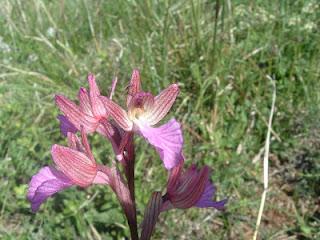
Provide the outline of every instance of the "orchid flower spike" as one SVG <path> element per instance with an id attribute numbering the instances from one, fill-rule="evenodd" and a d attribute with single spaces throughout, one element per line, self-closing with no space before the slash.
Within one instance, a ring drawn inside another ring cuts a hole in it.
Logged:
<path id="1" fill-rule="evenodd" d="M 109 184 L 109 177 L 103 172 L 99 170 L 100 166 L 95 161 L 89 146 L 83 127 L 81 131 L 82 139 L 81 143 L 79 139 L 75 134 L 68 132 L 68 143 L 69 147 L 59 146 L 61 145 L 53 145 L 51 152 L 51 154 L 56 166 L 48 166 L 44 167 L 36 174 L 32 178 L 29 184 L 27 197 L 31 204 L 32 209 L 34 212 L 38 210 L 41 204 L 48 198 L 58 192 L 75 185 L 82 187 L 87 187 L 92 184 Z"/>
<path id="2" fill-rule="evenodd" d="M 100 98 L 104 104 L 107 111 L 119 126 L 124 130 L 129 132 L 132 131 L 136 132 L 143 136 L 149 143 L 155 147 L 164 163 L 165 167 L 169 170 L 178 164 L 182 158 L 182 152 L 183 138 L 180 124 L 174 119 L 171 120 L 167 123 L 157 128 L 153 128 L 158 122 L 164 118 L 171 108 L 179 92 L 179 88 L 177 84 L 172 84 L 155 97 L 150 93 L 141 91 L 140 75 L 138 70 L 134 70 L 131 78 L 127 100 L 127 105 L 128 111 L 126 111 L 108 98 L 101 96 Z"/>
<path id="3" fill-rule="evenodd" d="M 167 185 L 167 193 L 163 196 L 163 200 L 162 207 L 161 211 L 165 211 L 174 208 L 185 209 L 193 207 L 204 208 L 212 207 L 222 211 L 228 199 L 226 199 L 216 202 L 213 199 L 216 190 L 213 184 L 209 181 L 210 172 L 209 167 L 205 166 L 199 170 L 197 168 L 194 164 L 189 167 L 184 173 L 182 170 L 184 160 L 179 165 L 172 169 L 170 173 L 169 178 Z"/>

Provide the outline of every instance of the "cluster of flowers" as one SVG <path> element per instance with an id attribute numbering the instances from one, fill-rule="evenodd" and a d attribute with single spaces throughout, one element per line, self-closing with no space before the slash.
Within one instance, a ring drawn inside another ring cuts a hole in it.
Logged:
<path id="1" fill-rule="evenodd" d="M 226 200 L 217 202 L 213 201 L 215 188 L 210 181 L 210 170 L 208 166 L 198 169 L 194 164 L 187 169 L 183 171 L 184 157 L 182 152 L 183 140 L 181 125 L 174 119 L 159 127 L 154 127 L 170 110 L 179 92 L 178 84 L 172 84 L 155 97 L 150 93 L 142 91 L 140 81 L 140 75 L 138 70 L 134 70 L 128 87 L 127 106 L 127 111 L 111 100 L 116 86 L 116 79 L 113 81 L 109 97 L 101 95 L 93 75 L 88 75 L 89 91 L 81 87 L 78 95 L 79 101 L 79 106 L 62 95 L 56 95 L 55 100 L 63 115 L 58 116 L 62 134 L 67 137 L 68 147 L 53 144 L 51 151 L 52 158 L 55 164 L 51 166 L 46 166 L 33 176 L 29 184 L 28 195 L 32 210 L 36 212 L 44 201 L 49 197 L 60 191 L 73 186 L 87 187 L 93 184 L 109 185 L 115 193 L 123 209 L 128 221 L 132 239 L 150 239 L 153 230 L 160 212 L 176 208 L 185 209 L 193 207 L 203 208 L 208 207 L 213 207 L 220 210 L 224 208 Z M 155 148 L 168 172 L 168 180 L 165 194 L 154 192 L 145 211 L 140 238 L 138 234 L 135 199 L 134 170 L 135 159 L 134 138 L 135 133 L 142 136 Z M 111 143 L 115 156 L 115 160 L 107 166 L 96 162 L 89 146 L 87 135 L 96 132 L 100 134 Z M 122 166 L 122 171 L 118 166 Z"/>

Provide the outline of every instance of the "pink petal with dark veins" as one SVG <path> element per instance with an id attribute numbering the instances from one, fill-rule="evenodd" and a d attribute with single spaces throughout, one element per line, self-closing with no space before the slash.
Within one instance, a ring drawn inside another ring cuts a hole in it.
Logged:
<path id="1" fill-rule="evenodd" d="M 157 124 L 160 120 L 164 118 L 171 108 L 176 98 L 179 93 L 179 88 L 177 84 L 173 84 L 161 92 L 158 96 L 155 97 L 154 102 L 154 103 L 150 109 L 146 114 L 145 116 L 147 119 L 150 126 Z"/>
<path id="2" fill-rule="evenodd" d="M 127 101 L 127 105 L 128 107 L 130 103 L 133 96 L 139 92 L 141 91 L 140 75 L 139 70 L 135 69 L 136 70 L 133 70 L 129 86 L 128 87 L 128 94 Z"/>
<path id="3" fill-rule="evenodd" d="M 107 111 L 115 121 L 123 130 L 127 131 L 131 131 L 133 126 L 133 122 L 129 119 L 127 112 L 118 105 L 109 99 L 109 98 L 101 96 L 100 98 L 104 104 L 105 107 Z"/>
<path id="4" fill-rule="evenodd" d="M 89 93 L 91 104 L 93 114 L 97 117 L 105 116 L 106 115 L 106 111 L 104 106 L 99 97 L 100 96 L 100 92 L 98 87 L 96 83 L 95 77 L 93 74 L 89 74 L 88 79 L 90 89 Z"/>
<path id="5" fill-rule="evenodd" d="M 79 130 L 81 125 L 84 126 L 85 131 L 88 133 L 94 132 L 98 124 L 98 120 L 82 112 L 78 106 L 67 98 L 61 95 L 57 95 L 55 98 L 56 103 L 60 109 L 72 124 Z"/>
<path id="6" fill-rule="evenodd" d="M 93 116 L 92 107 L 91 109 L 91 104 L 89 96 L 89 94 L 85 88 L 80 88 L 78 95 L 80 106 L 80 110 L 87 114 L 91 116 Z"/>
<path id="7" fill-rule="evenodd" d="M 97 172 L 97 168 L 96 164 L 92 162 L 92 160 L 83 153 L 66 147 L 57 145 L 53 145 L 51 152 L 53 160 L 62 172 L 75 183 L 80 186 L 85 187 L 92 183 L 93 180 L 96 176 Z"/>

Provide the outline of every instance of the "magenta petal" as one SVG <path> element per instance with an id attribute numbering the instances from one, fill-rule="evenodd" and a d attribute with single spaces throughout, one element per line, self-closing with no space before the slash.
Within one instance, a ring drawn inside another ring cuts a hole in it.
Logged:
<path id="1" fill-rule="evenodd" d="M 64 174 L 53 167 L 46 166 L 40 170 L 37 174 L 33 176 L 29 184 L 29 187 L 27 195 L 28 200 L 31 202 L 31 207 L 33 212 L 37 211 L 42 203 L 49 197 L 60 191 L 73 185 L 72 181 L 65 176 Z"/>
<path id="2" fill-rule="evenodd" d="M 139 127 L 139 131 L 148 141 L 151 144 L 155 147 L 164 163 L 165 167 L 169 169 L 173 168 L 183 160 L 182 154 L 183 138 L 181 128 L 181 126 L 174 118 L 167 123 L 163 125 L 158 128 L 152 128 L 148 126 L 140 125 Z"/>
<path id="3" fill-rule="evenodd" d="M 195 207 L 203 208 L 212 207 L 217 208 L 215 209 L 223 210 L 226 203 L 227 203 L 227 199 L 226 199 L 216 202 L 211 199 L 215 196 L 214 195 L 216 190 L 212 183 L 209 181 L 208 181 L 205 187 L 205 189 L 201 196 L 199 200 L 195 205 Z"/>
<path id="4" fill-rule="evenodd" d="M 78 131 L 76 127 L 63 115 L 58 115 L 58 117 L 57 117 L 60 122 L 60 128 L 61 132 L 64 136 L 68 136 L 67 135 L 68 132 L 75 133 Z"/>

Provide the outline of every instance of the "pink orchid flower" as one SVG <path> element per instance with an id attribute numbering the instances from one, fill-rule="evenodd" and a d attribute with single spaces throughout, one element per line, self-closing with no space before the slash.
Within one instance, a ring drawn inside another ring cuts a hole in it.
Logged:
<path id="1" fill-rule="evenodd" d="M 90 88 L 89 92 L 84 88 L 80 88 L 78 96 L 79 100 L 79 106 L 64 96 L 62 95 L 56 95 L 55 99 L 56 103 L 60 109 L 63 113 L 65 117 L 59 117 L 61 124 L 61 129 L 62 133 L 66 136 L 69 129 L 72 130 L 69 132 L 74 132 L 74 129 L 80 130 L 80 126 L 83 126 L 86 133 L 90 133 L 96 131 L 102 118 L 107 117 L 107 113 L 99 97 L 100 95 L 100 91 L 96 83 L 94 75 L 90 74 L 88 76 L 89 88 Z"/>
<path id="2" fill-rule="evenodd" d="M 198 170 L 194 164 L 189 167 L 186 171 L 182 172 L 183 166 L 183 160 L 179 165 L 172 169 L 170 173 L 169 178 L 167 185 L 167 193 L 163 197 L 163 201 L 161 211 L 165 211 L 174 208 L 185 209 L 193 207 L 206 208 L 211 207 L 215 208 L 219 210 L 223 210 L 226 203 L 227 199 L 220 201 L 216 202 L 212 200 L 214 196 L 216 190 L 212 183 L 211 183 L 209 179 L 210 173 L 209 167 L 205 166 L 199 170 Z"/>
<path id="3" fill-rule="evenodd" d="M 122 160 L 122 155 L 119 148 L 119 142 L 121 141 L 120 130 L 115 126 L 108 121 L 108 114 L 100 98 L 100 91 L 96 83 L 95 78 L 93 74 L 89 74 L 88 77 L 89 88 L 89 92 L 84 88 L 80 88 L 78 96 L 79 100 L 79 106 L 64 96 L 62 95 L 56 95 L 55 99 L 56 103 L 64 115 L 59 115 L 58 118 L 60 122 L 60 128 L 63 135 L 67 136 L 67 132 L 75 133 L 80 130 L 81 125 L 86 133 L 91 133 L 96 131 L 110 140 L 118 160 Z M 117 78 L 113 82 L 111 87 L 110 98 L 111 99 L 114 92 L 117 81 Z"/>
<path id="4" fill-rule="evenodd" d="M 153 193 L 145 210 L 144 217 L 142 224 L 141 239 L 150 239 L 155 227 L 156 223 L 161 212 L 167 211 L 174 208 L 185 209 L 193 207 L 204 208 L 212 207 L 222 211 L 226 203 L 227 199 L 218 202 L 212 201 L 216 190 L 209 178 L 210 169 L 206 166 L 199 170 L 193 165 L 187 170 L 183 172 L 184 159 L 182 160 L 179 165 L 170 170 L 167 186 L 167 192 L 163 197 L 161 192 L 155 192 Z"/>
<path id="5" fill-rule="evenodd" d="M 52 146 L 51 154 L 56 166 L 48 166 L 44 167 L 36 174 L 32 178 L 30 182 L 27 197 L 31 204 L 32 209 L 34 212 L 38 210 L 41 204 L 48 198 L 58 192 L 75 185 L 82 187 L 87 187 L 92 184 L 109 184 L 109 177 L 104 172 L 100 171 L 100 166 L 95 161 L 83 129 L 82 132 L 82 139 L 81 143 L 76 135 L 72 133 L 68 133 L 68 147 L 57 145 Z"/>
<path id="6" fill-rule="evenodd" d="M 167 123 L 157 128 L 153 127 L 166 116 L 173 104 L 179 92 L 179 88 L 177 84 L 172 84 L 155 97 L 150 93 L 141 91 L 139 70 L 134 70 L 132 74 L 127 101 L 128 112 L 126 111 L 118 105 L 108 98 L 101 96 L 100 98 L 104 104 L 107 111 L 119 126 L 124 130 L 128 132 L 133 131 L 140 134 L 152 145 L 156 148 L 167 169 L 171 169 L 181 161 L 182 157 L 181 152 L 182 152 L 183 138 L 180 124 L 174 119 L 171 120 Z"/>

